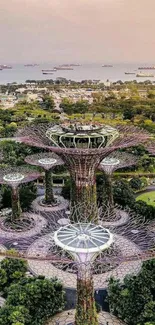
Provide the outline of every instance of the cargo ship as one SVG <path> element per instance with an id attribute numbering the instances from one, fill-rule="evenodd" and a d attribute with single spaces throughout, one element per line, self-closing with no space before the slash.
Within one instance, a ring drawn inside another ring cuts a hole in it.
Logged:
<path id="1" fill-rule="evenodd" d="M 109 68 L 114 66 L 109 64 L 108 66 L 108 64 L 106 65 L 102 65 L 102 67 Z"/>
<path id="2" fill-rule="evenodd" d="M 135 75 L 135 72 L 125 72 L 126 75 Z"/>
<path id="3" fill-rule="evenodd" d="M 51 72 L 42 72 L 43 75 L 53 75 L 53 73 Z"/>
<path id="4" fill-rule="evenodd" d="M 42 69 L 42 72 L 56 72 L 58 70 L 54 68 L 55 69 Z"/>
<path id="5" fill-rule="evenodd" d="M 26 64 L 23 66 L 27 67 L 31 67 L 40 66 L 37 64 Z"/>
<path id="6" fill-rule="evenodd" d="M 54 69 L 59 70 L 75 70 L 70 66 L 57 66 L 59 67 L 54 67 Z"/>
<path id="7" fill-rule="evenodd" d="M 6 69 L 12 69 L 12 66 L 0 64 L 0 69 L 3 69 L 1 70 Z"/>
<path id="8" fill-rule="evenodd" d="M 137 69 L 142 70 L 155 70 L 155 66 L 150 66 L 146 67 L 140 67 Z"/>
<path id="9" fill-rule="evenodd" d="M 141 73 L 137 73 L 136 76 L 137 77 L 154 77 L 154 75 L 150 73 L 145 73 L 139 72 Z"/>

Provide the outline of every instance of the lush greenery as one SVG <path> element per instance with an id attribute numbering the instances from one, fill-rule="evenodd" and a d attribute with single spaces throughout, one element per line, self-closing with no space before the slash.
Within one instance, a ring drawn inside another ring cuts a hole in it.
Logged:
<path id="1" fill-rule="evenodd" d="M 138 201 L 140 200 L 145 202 L 149 205 L 151 205 L 155 207 L 155 191 L 151 191 L 151 192 L 144 193 L 139 195 L 136 199 Z"/>
<path id="2" fill-rule="evenodd" d="M 64 305 L 64 294 L 62 284 L 55 278 L 49 280 L 42 277 L 26 277 L 27 265 L 25 261 L 18 259 L 10 259 L 5 259 L 1 262 L 0 277 L 0 289 L 3 295 L 7 299 L 5 304 L 0 310 L 0 325 L 43 325 L 47 319 L 63 309 Z"/>
<path id="3" fill-rule="evenodd" d="M 155 260 L 151 260 L 143 263 L 142 269 L 137 276 L 127 276 L 124 280 L 123 284 L 118 280 L 110 279 L 108 289 L 108 299 L 111 312 L 118 317 L 130 325 L 134 325 L 139 324 L 143 325 L 147 322 L 154 323 L 155 321 L 155 274 L 154 270 L 155 266 Z"/>
<path id="4" fill-rule="evenodd" d="M 32 201 L 36 198 L 37 194 L 37 188 L 34 182 L 29 182 L 31 183 L 24 184 L 20 186 L 19 191 L 20 203 L 22 211 L 27 211 L 30 209 Z M 11 191 L 10 187 L 3 185 L 1 185 L 0 190 L 0 204 L 1 208 L 7 208 L 12 206 L 11 195 Z"/>

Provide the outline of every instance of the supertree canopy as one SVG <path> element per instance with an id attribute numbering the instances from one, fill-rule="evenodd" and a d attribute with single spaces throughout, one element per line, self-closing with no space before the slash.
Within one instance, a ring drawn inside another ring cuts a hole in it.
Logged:
<path id="1" fill-rule="evenodd" d="M 22 167 L 13 167 L 11 168 L 7 167 L 5 168 L 1 168 L 0 173 L 0 184 L 5 184 L 11 187 L 12 210 L 11 219 L 14 220 L 19 219 L 21 215 L 21 210 L 19 196 L 19 185 L 33 181 L 39 177 L 40 175 L 40 173 L 32 170 L 28 168 Z"/>
<path id="2" fill-rule="evenodd" d="M 128 126 L 119 126 L 115 128 L 105 125 L 97 123 L 98 124 L 93 123 L 83 124 L 75 122 L 71 123 L 67 123 L 58 125 L 48 125 L 44 124 L 28 127 L 18 132 L 19 141 L 23 142 L 31 146 L 42 148 L 55 152 L 61 157 L 67 166 L 71 177 L 71 183 L 72 187 L 71 194 L 71 205 L 76 207 L 78 202 L 82 208 L 81 215 L 88 214 L 88 210 L 92 211 L 91 215 L 98 217 L 98 214 L 96 202 L 96 188 L 95 171 L 102 160 L 112 152 L 118 149 L 137 145 L 137 144 L 145 142 L 149 137 L 147 132 L 136 127 Z M 86 207 L 85 201 L 87 203 L 87 207 L 85 211 L 83 210 L 82 206 Z M 94 207 L 92 210 L 92 202 Z"/>
<path id="3" fill-rule="evenodd" d="M 155 156 L 155 140 L 153 141 L 152 141 L 148 144 L 146 148 L 150 154 L 153 154 L 151 155 Z"/>
<path id="4" fill-rule="evenodd" d="M 43 153 L 32 155 L 26 157 L 25 160 L 28 164 L 35 165 L 41 167 L 45 172 L 45 200 L 44 200 L 46 205 L 51 205 L 56 202 L 55 201 L 55 200 L 53 192 L 52 179 L 52 169 L 57 166 L 63 165 L 64 164 L 61 158 L 54 153 L 50 152 L 46 152 L 44 153 Z"/>
<path id="5" fill-rule="evenodd" d="M 138 161 L 137 157 L 131 154 L 124 152 L 117 151 L 112 153 L 102 160 L 98 168 L 100 170 L 104 172 L 105 180 L 105 185 L 109 207 L 111 206 L 111 208 L 112 208 L 114 204 L 113 200 L 112 185 L 112 176 L 113 172 L 119 169 L 136 165 L 138 162 Z"/>

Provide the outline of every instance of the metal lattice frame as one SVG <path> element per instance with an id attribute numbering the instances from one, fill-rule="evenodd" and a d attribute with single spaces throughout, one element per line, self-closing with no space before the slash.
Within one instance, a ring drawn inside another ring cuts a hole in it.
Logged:
<path id="1" fill-rule="evenodd" d="M 76 320 L 78 315 L 84 313 L 84 317 L 86 318 L 86 325 L 90 324 L 90 315 L 92 312 L 92 308 L 89 315 L 89 305 L 87 311 L 83 308 L 93 299 L 93 281 L 96 290 L 103 288 L 108 285 L 108 279 L 112 276 L 118 277 L 123 281 L 125 275 L 130 274 L 135 274 L 140 271 L 142 260 L 146 260 L 154 257 L 155 253 L 152 249 L 155 247 L 154 232 L 149 222 L 146 222 L 141 218 L 128 211 L 129 215 L 129 220 L 124 226 L 116 227 L 111 224 L 109 227 L 110 233 L 112 233 L 114 242 L 110 250 L 100 251 L 95 260 L 87 261 L 81 261 L 70 255 L 66 255 L 64 247 L 59 248 L 56 244 L 54 238 L 54 234 L 61 229 L 58 222 L 58 215 L 52 216 L 52 217 L 47 216 L 47 220 L 51 222 L 46 230 L 46 236 L 39 236 L 32 240 L 32 245 L 30 239 L 24 239 L 15 247 L 19 247 L 19 251 L 10 253 L 14 255 L 9 255 L 9 252 L 1 252 L 1 256 L 6 256 L 14 258 L 23 258 L 27 260 L 30 267 L 31 271 L 38 275 L 44 275 L 48 278 L 56 276 L 63 282 L 66 287 L 70 281 L 70 287 L 76 286 L 76 275 L 80 275 L 82 271 L 82 288 L 79 279 L 77 288 L 78 292 L 78 298 L 80 303 L 77 306 Z M 96 319 L 94 308 L 93 317 L 94 324 L 104 324 L 102 316 Z M 54 319 L 61 320 L 61 316 L 57 315 Z M 84 218 L 87 223 L 88 218 L 80 217 L 83 223 Z M 25 249 L 28 244 L 29 247 L 26 255 Z M 79 324 L 83 325 L 83 319 L 79 320 Z M 106 265 L 109 270 L 104 270 Z M 79 227 L 82 226 L 79 219 Z M 74 227 L 74 222 L 71 226 Z M 74 321 L 74 316 L 71 320 Z M 95 225 L 94 228 L 99 227 Z M 68 323 L 62 323 L 63 325 Z"/>
<path id="2" fill-rule="evenodd" d="M 66 165 L 71 176 L 72 190 L 72 205 L 76 207 L 79 202 L 79 204 L 87 202 L 87 207 L 88 211 L 92 202 L 96 203 L 96 188 L 95 171 L 98 167 L 101 161 L 111 153 L 118 149 L 129 147 L 145 142 L 149 137 L 148 133 L 145 131 L 133 126 L 119 126 L 114 129 L 110 127 L 102 125 L 97 125 L 95 131 L 92 129 L 92 125 L 91 123 L 88 130 L 78 128 L 74 125 L 72 132 L 69 125 L 58 125 L 56 126 L 43 124 L 36 126 L 28 127 L 18 133 L 19 140 L 31 146 L 34 146 L 52 151 L 56 153 L 62 158 Z M 87 214 L 87 209 L 85 212 L 81 210 L 82 215 Z M 97 217 L 96 213 L 97 209 L 95 208 L 93 214 Z M 82 144 L 80 148 L 80 140 Z"/>
<path id="3" fill-rule="evenodd" d="M 155 156 L 155 140 L 151 142 L 147 145 L 146 149 L 151 155 Z"/>
<path id="4" fill-rule="evenodd" d="M 30 182 L 36 180 L 39 176 L 40 178 L 40 173 L 36 171 L 34 171 L 28 168 L 24 167 L 7 167 L 5 168 L 1 168 L 0 173 L 0 184 L 4 184 L 10 186 L 11 188 L 12 208 L 12 220 L 20 219 L 21 213 L 22 212 L 21 210 L 19 197 L 19 193 L 18 188 L 20 184 L 22 184 Z"/>
<path id="5" fill-rule="evenodd" d="M 55 201 L 55 200 L 53 192 L 52 179 L 52 169 L 57 166 L 63 165 L 64 163 L 61 158 L 54 153 L 50 152 L 46 152 L 44 153 L 36 154 L 28 156 L 25 158 L 25 162 L 31 165 L 39 166 L 40 167 L 44 170 L 45 174 L 45 204 L 50 205 L 51 205 L 56 202 Z"/>
<path id="6" fill-rule="evenodd" d="M 108 195 L 107 201 L 108 200 L 107 204 L 113 208 L 114 204 L 113 198 L 112 187 L 112 176 L 113 172 L 119 169 L 120 169 L 136 165 L 138 162 L 138 158 L 135 156 L 131 154 L 124 152 L 116 151 L 107 156 L 109 157 L 103 159 L 100 164 L 98 168 L 98 169 L 104 173 L 105 179 L 105 189 Z"/>

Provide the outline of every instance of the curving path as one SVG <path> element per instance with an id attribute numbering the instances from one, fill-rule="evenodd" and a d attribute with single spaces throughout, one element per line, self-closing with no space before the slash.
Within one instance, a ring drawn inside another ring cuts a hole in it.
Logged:
<path id="1" fill-rule="evenodd" d="M 10 239 L 16 239 L 20 238 L 31 237 L 36 235 L 42 231 L 47 225 L 48 222 L 47 221 L 43 216 L 32 213 L 23 213 L 23 217 L 24 216 L 28 218 L 33 218 L 34 222 L 35 222 L 35 226 L 29 230 L 25 231 L 19 231 L 21 232 L 13 231 L 7 231 L 3 229 L 2 222 L 4 219 L 3 217 L 1 218 L 0 225 L 0 236 L 1 238 Z"/>
<path id="2" fill-rule="evenodd" d="M 64 287 L 69 288 L 76 288 L 76 274 L 70 273 L 66 271 L 59 269 L 52 264 L 52 260 L 46 260 L 45 258 L 48 254 L 49 250 L 53 243 L 53 234 L 51 233 L 38 239 L 34 242 L 30 246 L 27 251 L 27 258 L 32 257 L 28 261 L 29 268 L 32 273 L 36 275 L 42 275 L 48 278 L 57 277 L 62 281 Z M 118 278 L 122 281 L 127 274 L 136 274 L 140 270 L 141 266 L 141 262 L 138 258 L 138 255 L 142 252 L 136 245 L 126 238 L 121 236 L 115 235 L 115 245 L 118 249 L 120 251 L 120 255 L 125 259 L 130 256 L 137 255 L 137 261 L 120 262 L 120 264 L 113 269 L 111 271 L 95 275 L 94 276 L 94 286 L 95 290 L 107 287 L 108 281 L 111 276 Z M 42 257 L 45 260 L 41 260 Z M 108 263 L 110 260 L 108 258 Z M 38 257 L 38 260 L 35 258 Z"/>
<path id="3" fill-rule="evenodd" d="M 49 207 L 50 206 L 43 205 L 39 205 L 40 201 L 44 199 L 44 196 L 40 196 L 35 199 L 32 203 L 32 209 L 37 212 L 37 211 L 40 212 L 50 212 L 48 213 L 56 212 L 64 210 L 64 211 L 67 210 L 68 206 L 69 206 L 69 202 L 66 200 L 61 196 L 56 196 L 55 194 L 55 196 L 58 200 L 60 203 L 57 205 Z"/>
<path id="4" fill-rule="evenodd" d="M 75 315 L 75 310 L 69 310 L 58 314 L 55 316 L 50 320 L 45 324 L 47 325 L 67 325 L 71 323 L 74 323 Z M 125 323 L 124 323 L 113 315 L 107 312 L 106 312 L 103 311 L 98 314 L 99 324 L 102 325 L 106 325 L 107 323 L 110 325 L 125 325 Z"/>
<path id="5" fill-rule="evenodd" d="M 110 226 L 115 227 L 119 227 L 124 225 L 128 222 L 129 218 L 129 214 L 125 211 L 121 210 L 118 210 L 115 212 L 120 214 L 120 219 L 111 221 L 104 221 L 100 220 L 99 225 L 100 223 L 103 227 L 107 228 L 105 227 L 109 228 Z"/>

